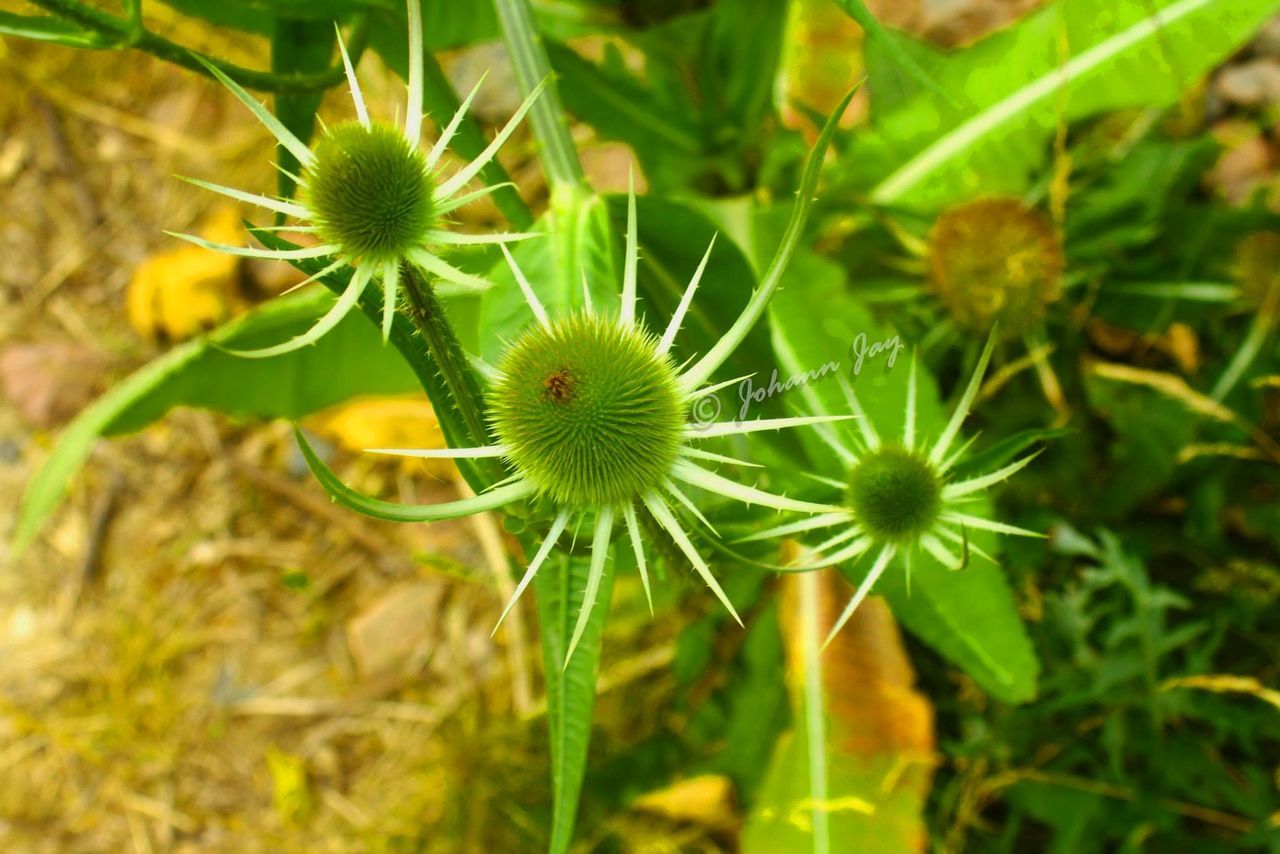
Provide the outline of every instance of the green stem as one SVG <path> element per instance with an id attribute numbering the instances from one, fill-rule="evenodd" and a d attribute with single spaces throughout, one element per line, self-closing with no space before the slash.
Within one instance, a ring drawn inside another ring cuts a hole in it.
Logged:
<path id="1" fill-rule="evenodd" d="M 556 85 L 550 82 L 530 111 L 529 118 L 541 147 L 541 158 L 553 189 L 558 186 L 585 187 L 586 182 Z M 553 73 L 541 39 L 536 30 L 528 0 L 494 0 L 494 6 L 500 22 L 517 79 L 523 94 L 527 97 L 538 84 Z"/>
<path id="2" fill-rule="evenodd" d="M 819 625 L 818 589 L 819 577 L 817 573 L 807 573 L 800 578 L 801 617 L 803 637 L 804 665 L 804 706 L 806 741 L 808 751 L 809 791 L 812 814 L 812 840 L 814 854 L 830 854 L 830 833 L 829 798 L 825 720 L 825 702 L 823 684 L 821 640 Z"/>
<path id="3" fill-rule="evenodd" d="M 131 20 L 124 20 L 73 0 L 32 0 L 33 4 L 104 38 L 101 48 L 133 47 L 189 70 L 208 75 L 208 70 L 201 64 L 202 60 L 213 64 L 236 82 L 247 88 L 270 93 L 301 93 L 325 90 L 345 80 L 345 72 L 340 63 L 320 73 L 274 73 L 244 68 L 194 51 L 144 29 L 130 7 Z M 366 43 L 364 19 L 361 15 L 352 31 L 348 46 L 354 63 L 358 59 Z"/>
<path id="4" fill-rule="evenodd" d="M 468 440 L 474 448 L 491 444 L 483 409 L 483 395 L 475 373 L 432 288 L 419 271 L 411 264 L 403 264 L 401 268 L 401 282 L 409 304 L 408 317 L 419 332 L 440 373 L 469 434 Z M 502 471 L 494 459 L 480 460 L 493 482 L 503 478 Z"/>

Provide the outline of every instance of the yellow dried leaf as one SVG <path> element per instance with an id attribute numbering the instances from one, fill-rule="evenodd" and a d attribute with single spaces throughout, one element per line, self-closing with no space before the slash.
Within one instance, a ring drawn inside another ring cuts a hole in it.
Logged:
<path id="1" fill-rule="evenodd" d="M 634 804 L 635 809 L 676 821 L 715 827 L 731 824 L 735 819 L 733 804 L 733 783 L 728 778 L 720 775 L 701 775 L 676 782 L 666 788 L 649 793 L 637 799 Z"/>
<path id="2" fill-rule="evenodd" d="M 820 657 L 826 790 L 823 802 L 815 803 L 810 784 L 810 746 L 807 726 L 802 724 L 780 739 L 754 810 L 745 827 L 742 849 L 747 852 L 803 850 L 810 845 L 816 807 L 826 814 L 832 850 L 869 852 L 925 851 L 928 835 L 921 815 L 930 784 L 936 755 L 932 705 L 915 687 L 915 675 L 890 610 L 878 596 L 865 600 Z M 805 633 L 816 639 L 826 636 L 852 590 L 834 571 L 815 576 L 788 575 L 781 610 L 796 722 L 807 720 Z M 816 626 L 806 625 L 801 586 L 816 584 Z"/>
<path id="3" fill-rule="evenodd" d="M 429 403 L 419 397 L 395 397 L 358 400 L 336 406 L 314 416 L 308 422 L 309 427 L 349 451 L 357 452 L 375 448 L 409 448 L 432 449 L 445 447 L 444 438 L 435 414 Z M 415 470 L 424 469 L 433 476 L 450 479 L 457 471 L 453 462 L 448 460 L 426 460 L 415 458 L 398 458 Z"/>
<path id="4" fill-rule="evenodd" d="M 306 817 L 312 807 L 305 763 L 301 758 L 279 750 L 273 747 L 267 751 L 266 760 L 272 783 L 272 798 L 275 809 L 284 822 L 291 825 Z"/>
<path id="5" fill-rule="evenodd" d="M 217 326 L 249 306 L 239 287 L 241 265 L 238 257 L 193 245 L 184 245 L 152 254 L 137 267 L 127 289 L 126 308 L 129 322 L 140 335 L 150 340 L 169 341 L 185 339 Z M 244 236 L 237 209 L 230 205 L 217 207 L 210 215 L 200 233 L 205 239 L 223 243 L 243 242 Z"/>
<path id="6" fill-rule="evenodd" d="M 782 120 L 786 126 L 813 132 L 813 125 L 806 115 L 791 105 L 797 103 L 824 115 L 830 113 L 864 72 L 860 48 L 863 40 L 862 29 L 838 6 L 825 0 L 802 0 L 793 6 L 788 25 L 789 32 L 782 60 Z M 852 127 L 866 115 L 868 100 L 865 92 L 859 92 L 840 120 L 841 127 Z"/>
<path id="7" fill-rule="evenodd" d="M 1160 687 L 1162 691 L 1166 691 L 1181 688 L 1190 688 L 1219 693 L 1242 693 L 1252 696 L 1280 709 L 1280 691 L 1266 686 L 1253 677 L 1224 674 L 1205 674 L 1169 679 L 1162 683 Z"/>

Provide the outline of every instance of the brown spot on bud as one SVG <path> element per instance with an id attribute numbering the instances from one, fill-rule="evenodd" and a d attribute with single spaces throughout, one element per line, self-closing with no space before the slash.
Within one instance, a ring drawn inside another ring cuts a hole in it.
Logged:
<path id="1" fill-rule="evenodd" d="M 573 398 L 575 387 L 573 375 L 568 368 L 562 367 L 551 374 L 544 380 L 544 391 L 546 397 L 556 403 L 566 403 Z"/>

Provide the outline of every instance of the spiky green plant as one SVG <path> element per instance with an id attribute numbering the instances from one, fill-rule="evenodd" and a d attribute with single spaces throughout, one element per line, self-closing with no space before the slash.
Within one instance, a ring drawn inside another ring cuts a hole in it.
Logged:
<path id="1" fill-rule="evenodd" d="M 759 541 L 835 528 L 837 533 L 814 545 L 802 565 L 807 568 L 844 563 L 875 552 L 871 568 L 831 630 L 828 642 L 846 623 L 893 560 L 901 555 L 909 577 L 913 555 L 921 549 L 952 570 L 968 565 L 970 551 L 992 561 L 990 555 L 968 540 L 968 528 L 1036 538 L 1043 535 L 965 511 L 965 506 L 986 489 L 1005 481 L 1032 461 L 1034 453 L 992 472 L 958 481 L 951 477 L 973 440 L 954 448 L 963 422 L 968 415 L 991 356 L 997 336 L 990 335 L 974 371 L 945 427 L 931 445 L 916 429 L 917 363 L 912 359 L 900 440 L 882 438 L 866 416 L 853 386 L 843 377 L 839 377 L 846 404 L 857 417 L 857 433 L 843 435 L 820 423 L 814 427 L 846 467 L 843 479 L 813 476 L 836 492 L 831 501 L 842 503 L 838 510 L 760 530 L 741 541 Z"/>
<path id="2" fill-rule="evenodd" d="M 399 519 L 445 519 L 501 508 L 515 502 L 544 502 L 554 508 L 550 528 L 499 618 L 500 625 L 568 529 L 588 522 L 592 530 L 589 578 L 566 658 L 566 663 L 585 631 L 601 582 L 617 523 L 624 524 L 647 597 L 652 600 L 639 514 L 648 514 L 667 535 L 739 624 L 739 616 L 679 518 L 683 511 L 706 522 L 688 492 L 690 488 L 781 511 L 829 514 L 839 512 L 839 506 L 793 499 L 732 481 L 709 468 L 707 464 L 745 462 L 698 447 L 711 438 L 847 420 L 851 415 L 799 416 L 707 425 L 689 418 L 690 402 L 740 381 L 736 379 L 707 387 L 702 384 L 731 354 L 757 316 L 771 288 L 762 287 L 727 334 L 700 359 L 682 370 L 669 355 L 715 246 L 713 239 L 661 336 L 645 328 L 636 317 L 638 255 L 635 194 L 630 195 L 620 310 L 615 314 L 594 310 L 587 296 L 584 310 L 551 317 L 511 254 L 502 249 L 535 323 L 511 344 L 492 375 L 486 398 L 495 441 L 488 446 L 444 449 L 370 449 L 375 453 L 424 458 L 497 458 L 512 472 L 508 478 L 475 498 L 425 507 L 404 508 L 352 494 L 303 444 L 314 471 L 325 486 L 358 509 Z"/>
<path id="3" fill-rule="evenodd" d="M 315 235 L 315 246 L 286 250 L 230 246 L 179 233 L 173 235 L 211 249 L 245 257 L 295 261 L 320 258 L 331 262 L 301 284 L 347 268 L 351 271 L 349 283 L 330 310 L 307 331 L 279 345 L 237 353 L 246 357 L 269 358 L 311 344 L 338 324 L 351 311 L 370 282 L 380 280 L 383 291 L 382 336 L 388 337 L 396 308 L 402 265 L 409 264 L 440 280 L 435 289 L 442 295 L 487 289 L 491 283 L 455 268 L 440 256 L 441 248 L 480 244 L 504 244 L 533 236 L 525 233 L 461 234 L 445 229 L 447 214 L 498 189 L 494 186 L 463 192 L 513 133 L 542 90 L 536 86 L 508 122 L 476 159 L 449 175 L 440 163 L 483 81 L 477 83 L 427 152 L 420 148 L 424 73 L 422 13 L 419 3 L 408 1 L 409 65 L 407 107 L 403 128 L 371 119 L 340 31 L 337 39 L 358 118 L 330 128 L 309 148 L 265 107 L 217 67 L 206 63 L 209 72 L 222 82 L 302 165 L 301 175 L 294 177 L 302 191 L 296 200 L 259 195 L 191 178 L 193 184 L 298 221 L 275 229 Z"/>

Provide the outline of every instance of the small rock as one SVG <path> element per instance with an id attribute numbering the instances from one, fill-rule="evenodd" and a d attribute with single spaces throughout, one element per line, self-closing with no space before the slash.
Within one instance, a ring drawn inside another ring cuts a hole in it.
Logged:
<path id="1" fill-rule="evenodd" d="M 99 390 L 108 362 L 102 353 L 78 345 L 66 343 L 14 344 L 0 351 L 0 389 L 30 426 L 43 429 L 60 425 L 71 418 L 86 406 Z"/>
<path id="2" fill-rule="evenodd" d="M 1211 134 L 1227 149 L 1207 177 L 1207 182 L 1232 204 L 1237 205 L 1247 202 L 1259 188 L 1263 186 L 1270 176 L 1272 165 L 1272 152 L 1265 137 L 1249 123 L 1233 122 L 1224 122 L 1214 128 Z"/>
<path id="3" fill-rule="evenodd" d="M 1276 17 L 1269 20 L 1263 27 L 1254 41 L 1254 48 L 1260 55 L 1280 57 L 1280 17 Z"/>
<path id="4" fill-rule="evenodd" d="M 523 100 L 506 50 L 502 42 L 481 42 L 461 49 L 444 59 L 445 73 L 457 91 L 470 92 L 485 74 L 485 81 L 472 104 L 470 114 L 482 122 L 491 123 L 505 122 L 519 107 Z M 446 121 L 448 117 L 435 117 Z"/>
<path id="5" fill-rule="evenodd" d="M 1280 59 L 1265 57 L 1249 62 L 1224 68 L 1218 76 L 1216 83 L 1216 90 L 1226 101 L 1245 107 L 1257 107 L 1280 102 Z"/>
<path id="6" fill-rule="evenodd" d="M 443 594 L 443 586 L 422 582 L 411 582 L 397 586 L 347 622 L 346 631 L 348 647 L 357 672 L 362 679 L 394 674 L 413 662 L 431 636 L 436 623 L 436 616 Z"/>

